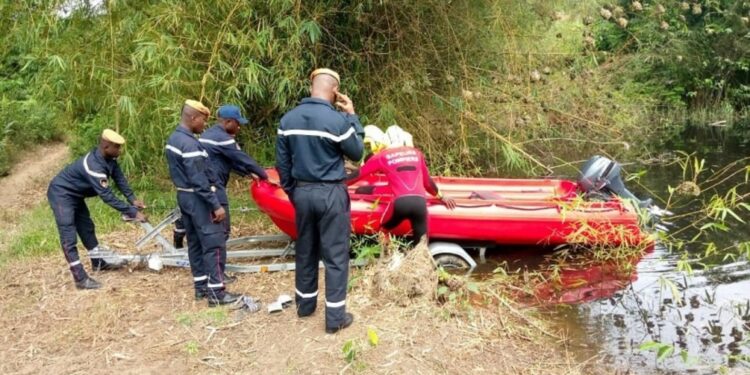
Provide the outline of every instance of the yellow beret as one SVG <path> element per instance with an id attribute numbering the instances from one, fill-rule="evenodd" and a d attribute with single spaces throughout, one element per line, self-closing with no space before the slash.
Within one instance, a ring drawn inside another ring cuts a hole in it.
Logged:
<path id="1" fill-rule="evenodd" d="M 321 74 L 325 74 L 330 76 L 336 79 L 337 83 L 341 84 L 340 83 L 340 77 L 338 73 L 330 69 L 324 68 L 320 68 L 315 70 L 311 73 L 310 78 L 311 80 L 315 78 L 317 76 Z"/>
<path id="2" fill-rule="evenodd" d="M 202 113 L 207 116 L 210 116 L 210 110 L 202 103 L 198 101 L 187 99 L 184 104 Z"/>
<path id="3" fill-rule="evenodd" d="M 121 145 L 125 143 L 125 140 L 121 135 L 114 131 L 110 129 L 105 129 L 102 133 L 101 138 L 102 136 L 102 139 L 106 140 L 115 144 Z"/>

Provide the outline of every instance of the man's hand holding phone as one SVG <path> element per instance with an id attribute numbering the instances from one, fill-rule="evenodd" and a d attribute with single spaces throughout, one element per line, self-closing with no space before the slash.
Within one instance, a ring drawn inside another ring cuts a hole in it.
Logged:
<path id="1" fill-rule="evenodd" d="M 334 104 L 342 111 L 349 114 L 354 114 L 355 112 L 352 100 L 346 95 L 342 93 L 338 92 L 338 88 L 335 88 L 334 91 L 335 98 L 334 99 L 335 103 Z"/>

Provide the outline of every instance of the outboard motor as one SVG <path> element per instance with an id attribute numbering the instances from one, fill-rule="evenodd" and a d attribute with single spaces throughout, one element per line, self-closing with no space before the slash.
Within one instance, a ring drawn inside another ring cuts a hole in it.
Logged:
<path id="1" fill-rule="evenodd" d="M 624 186 L 621 176 L 621 165 L 618 163 L 605 157 L 597 155 L 588 160 L 582 167 L 578 180 L 579 185 L 587 197 L 594 197 L 607 198 L 613 194 L 625 199 L 629 199 L 637 203 L 639 207 L 644 208 L 652 206 L 652 199 L 640 200 Z"/>
<path id="2" fill-rule="evenodd" d="M 645 209 L 648 213 L 648 218 L 644 224 L 654 228 L 659 231 L 668 232 L 670 228 L 673 224 L 662 219 L 665 217 L 674 215 L 670 211 L 663 209 L 653 204 L 651 199 L 640 200 L 631 192 L 625 186 L 620 175 L 621 169 L 621 164 L 602 156 L 594 156 L 585 163 L 582 168 L 578 180 L 579 187 L 588 199 L 601 199 L 608 200 L 614 195 L 631 200 L 637 204 L 639 208 Z"/>

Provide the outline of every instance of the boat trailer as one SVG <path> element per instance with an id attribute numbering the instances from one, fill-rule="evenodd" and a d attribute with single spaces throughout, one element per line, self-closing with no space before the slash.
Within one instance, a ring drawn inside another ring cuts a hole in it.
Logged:
<path id="1" fill-rule="evenodd" d="M 186 248 L 175 248 L 172 243 L 161 235 L 161 231 L 171 225 L 181 217 L 180 209 L 173 209 L 161 222 L 154 226 L 147 222 L 139 223 L 146 233 L 135 242 L 136 249 L 141 249 L 154 241 L 161 247 L 161 251 L 145 254 L 121 254 L 107 249 L 89 253 L 90 259 L 100 259 L 108 266 L 117 267 L 146 265 L 150 270 L 159 271 L 165 266 L 186 268 L 190 267 Z M 245 258 L 252 259 L 276 257 L 285 258 L 294 256 L 294 243 L 290 237 L 284 234 L 248 236 L 227 240 L 227 259 L 234 259 Z M 458 244 L 447 242 L 434 242 L 429 245 L 430 252 L 438 265 L 448 268 L 473 271 L 477 264 L 467 252 Z M 243 273 L 258 273 L 282 271 L 291 271 L 295 269 L 295 262 L 273 262 L 261 264 L 233 263 L 227 262 L 225 271 Z M 362 266 L 367 264 L 367 260 L 354 260 L 350 263 L 356 266 Z M 244 249 L 235 249 L 244 245 L 256 245 L 256 247 Z M 277 244 L 277 247 L 268 247 L 258 246 L 263 245 Z M 484 259 L 484 248 L 479 252 Z M 323 268 L 323 262 L 319 262 L 319 267 Z"/>

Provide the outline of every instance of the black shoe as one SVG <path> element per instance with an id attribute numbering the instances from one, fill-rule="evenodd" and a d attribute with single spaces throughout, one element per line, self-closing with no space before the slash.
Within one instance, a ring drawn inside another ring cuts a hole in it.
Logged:
<path id="1" fill-rule="evenodd" d="M 223 280 L 224 284 L 230 284 L 235 282 L 236 280 L 237 282 L 237 277 L 235 276 L 231 276 L 225 273 L 223 275 Z"/>
<path id="2" fill-rule="evenodd" d="M 305 318 L 310 316 L 314 314 L 315 311 L 313 310 L 312 312 L 308 313 L 300 313 L 299 309 L 297 312 L 298 317 L 301 318 Z"/>
<path id="3" fill-rule="evenodd" d="M 80 281 L 75 282 L 75 285 L 77 289 L 85 290 L 86 289 L 99 289 L 101 286 L 101 284 L 95 280 L 89 277 L 86 278 Z"/>
<path id="4" fill-rule="evenodd" d="M 326 333 L 331 334 L 333 334 L 343 329 L 348 327 L 353 323 L 354 319 L 353 314 L 349 313 L 346 313 L 344 319 L 344 320 L 339 326 L 335 327 L 326 327 Z"/>
<path id="5" fill-rule="evenodd" d="M 226 305 L 234 303 L 239 299 L 240 295 L 227 292 L 225 292 L 222 298 L 217 298 L 213 296 L 208 297 L 208 306 L 213 307 L 221 305 Z"/>
<path id="6" fill-rule="evenodd" d="M 197 301 L 208 298 L 208 292 L 205 290 L 195 290 L 195 300 Z"/>
<path id="7" fill-rule="evenodd" d="M 310 316 L 314 314 L 316 310 L 316 306 L 311 309 L 308 311 L 304 311 L 301 309 L 299 304 L 296 305 L 297 314 L 299 318 L 305 318 Z"/>

